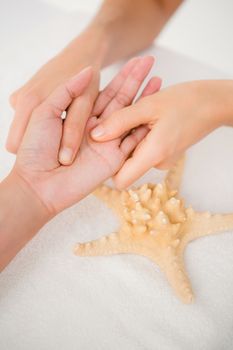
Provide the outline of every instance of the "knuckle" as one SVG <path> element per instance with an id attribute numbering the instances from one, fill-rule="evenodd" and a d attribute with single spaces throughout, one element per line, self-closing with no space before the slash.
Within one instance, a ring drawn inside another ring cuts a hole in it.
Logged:
<path id="1" fill-rule="evenodd" d="M 51 110 L 48 106 L 38 105 L 40 106 L 36 106 L 33 110 L 32 113 L 32 117 L 39 119 L 38 118 L 38 117 L 47 115 L 51 114 Z"/>
<path id="2" fill-rule="evenodd" d="M 68 124 L 66 125 L 64 130 L 64 134 L 69 135 L 71 135 L 75 133 L 76 135 L 78 132 L 77 125 L 75 125 L 72 123 L 73 124 Z"/>
<path id="3" fill-rule="evenodd" d="M 19 99 L 19 103 L 23 105 L 32 107 L 32 108 L 38 105 L 41 101 L 41 99 L 38 94 L 31 90 L 24 92 L 19 94 L 18 99 Z"/>
<path id="4" fill-rule="evenodd" d="M 116 92 L 114 88 L 110 87 L 109 87 L 104 91 L 103 92 L 103 93 L 107 98 L 111 100 L 112 99 L 113 99 L 116 94 Z"/>
<path id="5" fill-rule="evenodd" d="M 85 121 L 80 118 L 79 118 L 72 116 L 72 117 L 65 120 L 65 130 L 74 131 L 80 129 L 85 125 Z"/>
<path id="6" fill-rule="evenodd" d="M 94 102 L 94 100 L 93 96 L 89 93 L 86 94 L 80 97 L 81 100 L 85 108 L 89 108 L 93 106 Z"/>
<path id="7" fill-rule="evenodd" d="M 87 94 L 79 96 L 72 101 L 70 108 L 71 113 L 80 113 L 80 110 L 86 112 L 84 111 L 88 111 L 85 113 L 89 113 L 89 110 L 93 107 L 94 101 L 93 97 L 89 94 Z"/>
<path id="8" fill-rule="evenodd" d="M 126 106 L 130 104 L 131 103 L 131 99 L 126 93 L 122 92 L 118 92 L 115 98 L 118 104 L 122 106 Z"/>
<path id="9" fill-rule="evenodd" d="M 75 140 L 79 139 L 80 136 L 82 132 L 82 128 L 78 127 L 79 125 L 74 123 L 70 123 L 65 126 L 64 133 L 64 137 L 67 141 L 70 137 L 70 139 Z"/>

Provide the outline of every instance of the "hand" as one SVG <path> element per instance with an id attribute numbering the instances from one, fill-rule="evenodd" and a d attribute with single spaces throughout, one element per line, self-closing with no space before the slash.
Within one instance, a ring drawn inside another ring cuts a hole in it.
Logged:
<path id="1" fill-rule="evenodd" d="M 38 107 L 34 110 L 19 150 L 14 168 L 7 178 L 0 185 L 0 272 L 17 253 L 36 233 L 44 224 L 60 211 L 76 202 L 93 190 L 101 182 L 115 172 L 147 131 L 146 129 L 140 128 L 134 134 L 126 137 L 121 143 L 121 139 L 99 144 L 92 141 L 88 133 L 90 128 L 98 123 L 97 117 L 92 117 L 88 123 L 84 135 L 80 135 L 83 141 L 77 157 L 71 166 L 62 166 L 58 160 L 58 153 L 62 136 L 63 123 L 61 118 L 62 112 L 67 110 L 74 99 L 83 95 L 91 82 L 93 71 L 90 67 L 58 88 Z M 154 61 L 150 58 L 143 59 L 135 59 L 128 63 L 99 96 L 97 100 L 94 113 L 100 115 L 100 119 L 106 118 L 108 113 L 122 107 L 131 102 Z M 160 85 L 160 79 L 152 78 L 143 93 L 144 95 L 156 91 Z"/>
<path id="2" fill-rule="evenodd" d="M 187 148 L 221 125 L 225 122 L 229 124 L 230 111 L 233 111 L 232 101 L 233 81 L 194 81 L 172 86 L 150 96 L 141 99 L 133 105 L 113 113 L 108 119 L 103 121 L 96 129 L 92 130 L 92 136 L 95 141 L 104 142 L 114 139 L 134 128 L 143 125 L 147 127 L 149 131 L 147 135 L 136 148 L 131 158 L 127 160 L 123 166 L 114 178 L 116 186 L 122 188 L 128 186 L 141 176 L 149 169 L 154 166 L 160 169 L 167 169 L 173 165 Z M 224 106 L 228 105 L 228 109 Z"/>
<path id="3" fill-rule="evenodd" d="M 59 87 L 37 108 L 33 112 L 17 155 L 16 163 L 13 171 L 28 185 L 47 209 L 52 216 L 77 202 L 92 191 L 103 181 L 116 173 L 122 164 L 138 143 L 147 133 L 147 129 L 142 127 L 137 129 L 133 134 L 104 143 L 94 142 L 89 136 L 89 131 L 112 112 L 131 103 L 143 81 L 148 73 L 153 63 L 153 58 L 146 57 L 141 59 L 137 58 L 130 61 L 104 90 L 100 94 L 96 102 L 93 113 L 100 118 L 92 117 L 88 122 L 83 138 L 78 154 L 72 165 L 64 166 L 59 163 L 58 156 L 63 127 L 61 115 L 69 107 L 73 100 L 85 93 L 92 79 L 93 70 L 89 68 Z M 161 81 L 156 78 L 152 78 L 143 91 L 143 96 L 158 91 Z"/>
<path id="4" fill-rule="evenodd" d="M 13 153 L 17 152 L 33 110 L 45 100 L 55 88 L 66 81 L 87 66 L 92 65 L 94 69 L 92 81 L 83 94 L 73 101 L 73 103 L 68 112 L 66 121 L 63 127 L 63 136 L 61 144 L 61 151 L 60 162 L 66 164 L 71 164 L 78 150 L 80 143 L 76 140 L 81 140 L 80 136 L 83 132 L 86 122 L 89 117 L 99 90 L 99 71 L 101 63 L 102 48 L 97 46 L 98 38 L 98 34 L 86 31 L 76 39 L 60 53 L 43 66 L 26 84 L 11 95 L 10 101 L 15 110 L 15 114 L 8 137 L 6 146 L 9 151 Z"/>

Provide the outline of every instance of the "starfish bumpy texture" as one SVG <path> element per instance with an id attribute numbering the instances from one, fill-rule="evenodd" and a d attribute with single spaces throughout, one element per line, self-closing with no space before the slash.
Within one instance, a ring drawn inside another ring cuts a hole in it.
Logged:
<path id="1" fill-rule="evenodd" d="M 136 189 L 125 190 L 121 191 L 102 185 L 96 190 L 94 194 L 112 208 L 119 217 L 121 221 L 121 226 L 118 232 L 103 237 L 97 240 L 85 243 L 79 243 L 75 248 L 75 254 L 81 256 L 94 256 L 120 254 L 122 253 L 142 255 L 154 261 L 166 275 L 167 279 L 179 298 L 185 303 L 191 303 L 193 300 L 193 294 L 190 282 L 186 273 L 183 260 L 184 249 L 189 242 L 203 236 L 233 229 L 233 214 L 216 214 L 212 215 L 208 212 L 199 213 L 190 208 L 185 208 L 183 201 L 179 197 L 178 193 L 183 167 L 183 160 L 181 160 L 173 169 L 169 171 L 166 178 L 162 184 L 145 184 Z"/>

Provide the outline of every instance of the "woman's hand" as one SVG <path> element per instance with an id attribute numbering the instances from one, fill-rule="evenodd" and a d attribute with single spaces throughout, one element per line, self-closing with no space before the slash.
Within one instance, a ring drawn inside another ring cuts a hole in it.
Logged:
<path id="1" fill-rule="evenodd" d="M 73 101 L 73 103 L 69 110 L 64 126 L 60 157 L 61 163 L 67 164 L 71 164 L 79 148 L 80 132 L 82 135 L 87 120 L 90 116 L 91 111 L 99 90 L 99 71 L 101 66 L 104 53 L 104 45 L 100 43 L 103 39 L 97 28 L 94 33 L 93 30 L 87 30 L 72 42 L 60 53 L 43 66 L 25 85 L 12 94 L 10 100 L 11 104 L 15 110 L 14 118 L 9 133 L 6 146 L 9 151 L 13 153 L 17 153 L 19 147 L 31 115 L 32 111 L 44 101 L 56 87 L 65 82 L 71 77 L 78 73 L 84 68 L 90 65 L 94 66 L 93 76 L 92 80 L 83 94 Z"/>
<path id="2" fill-rule="evenodd" d="M 72 164 L 66 167 L 60 164 L 58 157 L 63 131 L 63 122 L 60 115 L 72 106 L 73 101 L 83 96 L 92 80 L 93 74 L 92 68 L 87 68 L 78 75 L 59 87 L 33 111 L 26 131 L 17 155 L 16 163 L 13 171 L 24 180 L 51 214 L 54 215 L 75 203 L 91 192 L 103 181 L 116 173 L 137 144 L 147 133 L 147 129 L 143 127 L 123 138 L 119 137 L 112 141 L 102 143 L 94 142 L 89 135 L 89 131 L 114 111 L 130 104 L 133 100 L 153 63 L 153 57 L 131 59 L 107 87 L 100 94 L 96 102 L 93 112 L 93 117 L 89 119 L 84 134 L 79 136 L 80 148 L 78 153 Z M 153 77 L 144 90 L 143 95 L 152 93 L 158 90 L 160 86 L 160 80 Z"/>
<path id="3" fill-rule="evenodd" d="M 110 117 L 103 121 L 97 128 L 92 130 L 92 136 L 94 140 L 101 142 L 105 142 L 116 138 L 134 128 L 143 125 L 147 127 L 149 132 L 136 148 L 131 158 L 128 159 L 114 178 L 117 187 L 123 188 L 128 186 L 141 176 L 149 169 L 154 166 L 160 169 L 166 169 L 172 166 L 187 148 L 221 125 L 226 124 L 233 124 L 233 105 L 232 101 L 233 89 L 233 81 L 196 81 L 179 84 L 170 87 L 150 96 L 141 99 L 133 105 L 113 113 Z"/>
<path id="4" fill-rule="evenodd" d="M 131 103 L 153 63 L 153 59 L 149 56 L 141 59 L 137 58 L 128 62 L 113 80 L 99 95 L 93 111 L 99 118 L 91 117 L 87 124 L 85 131 L 78 141 L 81 145 L 78 153 L 72 165 L 64 166 L 59 163 L 58 156 L 63 130 L 62 112 L 68 108 L 76 98 L 82 98 L 92 81 L 93 69 L 89 68 L 59 87 L 51 94 L 33 112 L 17 155 L 15 166 L 9 175 L 0 185 L 0 272 L 17 253 L 35 234 L 46 222 L 63 209 L 77 202 L 92 191 L 103 181 L 117 171 L 130 153 L 147 132 L 147 128 L 139 128 L 134 134 L 103 143 L 94 142 L 89 135 L 90 129 L 98 124 L 100 120 L 105 119 L 110 113 Z M 161 82 L 159 78 L 152 78 L 143 91 L 143 96 L 152 93 L 159 89 Z"/>

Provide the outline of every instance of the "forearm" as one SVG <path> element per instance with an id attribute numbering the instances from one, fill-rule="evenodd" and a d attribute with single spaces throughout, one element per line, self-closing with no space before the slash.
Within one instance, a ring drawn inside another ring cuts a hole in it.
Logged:
<path id="1" fill-rule="evenodd" d="M 197 114 L 200 108 L 200 107 L 204 108 L 203 113 L 209 121 L 214 127 L 225 126 L 233 126 L 233 80 L 205 80 L 199 81 L 190 82 L 191 90 L 195 99 L 196 95 Z"/>
<path id="2" fill-rule="evenodd" d="M 219 96 L 222 96 L 222 101 L 221 98 L 217 99 L 216 104 L 216 108 L 218 112 L 219 116 L 223 122 L 223 125 L 232 126 L 233 128 L 233 80 L 221 80 L 223 81 L 219 81 L 219 89 L 218 87 L 219 92 Z"/>
<path id="3" fill-rule="evenodd" d="M 93 58 L 95 63 L 103 67 L 108 65 L 119 59 L 123 58 L 147 47 L 152 43 L 170 17 L 182 1 L 182 0 L 119 0 L 105 0 L 100 9 L 84 32 L 70 44 L 73 46 L 83 38 L 83 46 L 86 46 L 85 50 L 89 50 L 89 56 Z"/>
<path id="4" fill-rule="evenodd" d="M 18 178 L 16 174 L 10 174 L 4 181 L 0 183 L 0 273 L 14 257 L 50 218 L 46 209 L 42 204 L 35 196 L 23 181 Z"/>

